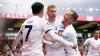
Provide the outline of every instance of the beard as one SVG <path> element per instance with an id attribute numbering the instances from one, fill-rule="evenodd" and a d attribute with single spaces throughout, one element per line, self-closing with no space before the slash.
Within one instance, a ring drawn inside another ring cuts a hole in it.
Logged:
<path id="1" fill-rule="evenodd" d="M 64 20 L 61 22 L 64 23 L 66 21 Z"/>

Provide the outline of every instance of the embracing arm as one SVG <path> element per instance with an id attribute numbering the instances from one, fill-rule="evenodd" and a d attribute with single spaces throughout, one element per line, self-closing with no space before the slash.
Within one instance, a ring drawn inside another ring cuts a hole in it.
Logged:
<path id="1" fill-rule="evenodd" d="M 75 47 L 75 49 L 77 45 L 68 41 L 65 40 L 61 37 L 56 34 L 51 30 L 49 30 L 48 33 L 50 36 L 58 42 L 66 46 L 71 47 Z"/>

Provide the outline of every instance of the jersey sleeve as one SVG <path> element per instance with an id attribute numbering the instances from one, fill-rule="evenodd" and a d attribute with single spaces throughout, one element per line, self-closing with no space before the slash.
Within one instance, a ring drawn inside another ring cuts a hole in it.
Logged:
<path id="1" fill-rule="evenodd" d="M 17 35 L 14 40 L 12 47 L 13 50 L 16 48 L 17 44 L 22 38 L 23 30 L 23 28 L 22 25 Z"/>
<path id="2" fill-rule="evenodd" d="M 57 32 L 63 32 L 64 30 L 65 29 L 63 24 L 61 23 L 59 26 L 59 31 Z"/>
<path id="3" fill-rule="evenodd" d="M 59 25 L 58 35 L 61 36 L 62 36 L 63 30 L 64 32 L 64 27 L 62 23 Z"/>
<path id="4" fill-rule="evenodd" d="M 85 46 L 89 45 L 89 39 L 87 39 L 84 43 L 83 45 Z"/>
<path id="5" fill-rule="evenodd" d="M 43 40 L 43 44 L 44 43 L 50 46 L 51 46 L 53 42 L 47 41 L 48 40 Z"/>
<path id="6" fill-rule="evenodd" d="M 61 46 L 59 43 L 55 42 L 56 43 L 48 41 L 47 40 L 43 40 L 43 44 L 44 42 L 45 44 L 51 46 L 49 47 L 57 48 Z"/>
<path id="7" fill-rule="evenodd" d="M 43 20 L 41 24 L 42 28 L 43 31 L 46 32 L 47 32 L 52 29 L 48 24 L 46 20 Z"/>

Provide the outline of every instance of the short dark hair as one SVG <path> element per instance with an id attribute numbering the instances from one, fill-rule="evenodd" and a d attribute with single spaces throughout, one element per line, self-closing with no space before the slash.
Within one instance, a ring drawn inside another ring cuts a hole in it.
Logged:
<path id="1" fill-rule="evenodd" d="M 33 3 L 31 7 L 33 15 L 34 14 L 39 14 L 41 10 L 45 9 L 44 8 L 44 5 L 43 4 L 39 2 L 34 2 L 36 3 Z"/>
<path id="2" fill-rule="evenodd" d="M 70 10 L 73 14 L 72 15 L 74 19 L 74 21 L 76 21 L 78 17 L 78 15 L 74 10 Z"/>
<path id="3" fill-rule="evenodd" d="M 98 32 L 100 33 L 100 31 L 98 30 L 94 30 L 93 33 Z"/>

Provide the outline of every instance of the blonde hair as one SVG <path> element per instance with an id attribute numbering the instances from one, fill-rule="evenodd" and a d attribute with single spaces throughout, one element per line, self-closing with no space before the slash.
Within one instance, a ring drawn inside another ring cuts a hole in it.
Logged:
<path id="1" fill-rule="evenodd" d="M 51 8 L 56 8 L 56 6 L 54 5 L 49 5 L 47 9 L 47 11 Z"/>

